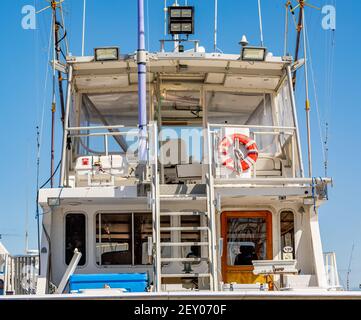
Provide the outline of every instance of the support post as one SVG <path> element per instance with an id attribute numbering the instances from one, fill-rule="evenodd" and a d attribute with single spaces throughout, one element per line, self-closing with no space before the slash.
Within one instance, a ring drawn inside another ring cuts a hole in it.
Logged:
<path id="1" fill-rule="evenodd" d="M 303 163 L 301 146 L 299 130 L 297 112 L 296 103 L 294 93 L 293 82 L 291 70 L 291 68 L 288 64 L 287 69 L 287 75 L 288 79 L 289 93 L 291 98 L 291 102 L 293 111 L 294 126 L 296 127 L 296 139 L 298 152 L 298 156 L 300 165 L 301 176 L 303 179 L 304 175 L 304 170 Z"/>
<path id="2" fill-rule="evenodd" d="M 314 259 L 315 268 L 318 284 L 319 287 L 323 288 L 327 288 L 327 282 L 324 262 L 323 257 L 323 253 L 322 244 L 319 226 L 317 209 L 313 207 L 310 210 L 310 228 L 312 240 L 312 243 Z"/>
<path id="3" fill-rule="evenodd" d="M 70 64 L 68 72 L 68 84 L 67 89 L 66 106 L 64 124 L 63 140 L 62 153 L 62 161 L 61 168 L 60 183 L 61 187 L 65 187 L 65 175 L 67 167 L 66 154 L 67 156 L 67 142 L 69 126 L 69 116 L 71 104 L 71 97 L 73 70 L 73 68 Z"/>

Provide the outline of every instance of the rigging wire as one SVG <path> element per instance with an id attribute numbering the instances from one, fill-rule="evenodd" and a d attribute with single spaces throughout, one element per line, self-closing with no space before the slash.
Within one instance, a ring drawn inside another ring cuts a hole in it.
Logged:
<path id="1" fill-rule="evenodd" d="M 42 107 L 42 111 L 40 125 L 40 135 L 39 139 L 40 141 L 39 145 L 40 144 L 37 157 L 40 158 L 41 151 L 42 145 L 43 134 L 45 114 L 46 98 L 47 87 L 48 85 L 49 71 L 50 69 L 48 65 L 48 61 L 50 61 L 51 43 L 52 34 L 53 18 L 52 17 L 51 22 L 50 33 L 48 45 L 48 50 L 46 64 L 47 68 L 46 69 L 46 73 L 44 87 L 43 100 Z"/>
<path id="2" fill-rule="evenodd" d="M 313 87 L 314 99 L 315 100 L 316 112 L 318 121 L 318 125 L 321 142 L 323 158 L 324 162 L 326 162 L 326 157 L 324 143 L 324 139 L 322 131 L 321 118 L 320 114 L 319 101 L 316 87 L 316 83 L 313 65 L 312 54 L 310 45 L 309 40 L 307 23 L 305 23 L 304 26 L 304 31 L 306 35 L 308 51 L 308 57 L 311 74 L 311 78 Z"/>
<path id="3" fill-rule="evenodd" d="M 38 251 L 38 252 L 40 256 L 40 242 L 41 244 L 40 237 L 40 219 L 39 200 L 39 190 L 40 170 L 40 157 L 37 158 L 36 171 L 36 187 L 37 191 L 36 198 L 36 210 L 37 230 Z M 40 141 L 40 134 L 39 127 L 37 127 L 37 137 L 36 142 L 37 146 L 38 154 L 41 146 Z M 40 273 L 40 264 L 39 266 L 39 275 Z"/>

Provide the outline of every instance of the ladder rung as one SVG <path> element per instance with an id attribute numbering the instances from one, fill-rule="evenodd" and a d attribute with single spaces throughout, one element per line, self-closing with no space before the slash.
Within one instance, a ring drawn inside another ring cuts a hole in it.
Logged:
<path id="1" fill-rule="evenodd" d="M 160 228 L 161 233 L 163 231 L 206 231 L 210 228 L 206 227 L 164 227 Z"/>
<path id="2" fill-rule="evenodd" d="M 164 278 L 176 278 L 180 277 L 185 278 L 190 278 L 197 277 L 201 278 L 210 277 L 210 274 L 208 273 L 202 274 L 192 273 L 188 273 L 186 274 L 162 274 L 161 277 Z"/>
<path id="3" fill-rule="evenodd" d="M 206 212 L 161 212 L 160 215 L 163 216 L 197 216 L 208 215 L 208 213 Z"/>
<path id="4" fill-rule="evenodd" d="M 194 246 L 207 246 L 210 244 L 207 242 L 173 242 L 175 243 L 169 242 L 168 242 L 161 243 L 161 246 L 166 247 L 171 247 Z"/>
<path id="5" fill-rule="evenodd" d="M 209 259 L 207 258 L 161 258 L 161 262 L 196 262 L 209 261 Z"/>

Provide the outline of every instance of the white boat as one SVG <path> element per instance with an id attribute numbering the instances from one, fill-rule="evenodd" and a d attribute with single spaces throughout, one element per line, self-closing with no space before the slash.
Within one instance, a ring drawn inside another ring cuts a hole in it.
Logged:
<path id="1" fill-rule="evenodd" d="M 238 54 L 207 52 L 198 41 L 173 35 L 172 42 L 162 41 L 159 52 L 145 52 L 142 18 L 142 1 L 140 0 L 139 21 L 140 44 L 137 53 L 124 53 L 115 48 L 97 48 L 93 56 L 67 56 L 66 61 L 56 61 L 53 66 L 67 79 L 60 179 L 60 187 L 39 190 L 39 204 L 43 211 L 40 257 L 40 275 L 36 279 L 34 299 L 116 298 L 121 299 L 147 298 L 152 299 L 176 298 L 223 299 L 256 298 L 358 298 L 358 294 L 340 291 L 335 254 L 324 255 L 319 227 L 318 210 L 327 199 L 327 189 L 332 182 L 331 177 L 314 178 L 305 174 L 293 79 L 293 73 L 305 63 L 302 59 L 296 61 L 290 56 L 276 57 L 266 48 L 248 45 L 244 38 Z M 168 9 L 172 31 L 191 28 L 192 7 L 173 6 Z"/>

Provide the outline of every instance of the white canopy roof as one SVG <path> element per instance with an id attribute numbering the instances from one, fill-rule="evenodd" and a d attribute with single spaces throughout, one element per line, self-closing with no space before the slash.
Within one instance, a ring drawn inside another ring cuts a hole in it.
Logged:
<path id="1" fill-rule="evenodd" d="M 147 67 L 148 71 L 148 81 L 152 82 L 157 74 L 161 82 L 176 86 L 193 85 L 205 85 L 210 87 L 215 86 L 226 89 L 234 88 L 247 90 L 268 91 L 276 91 L 284 77 L 284 66 L 290 63 L 289 59 L 284 60 L 280 57 L 267 56 L 266 61 L 258 62 L 241 61 L 239 55 L 220 54 L 216 53 L 212 54 L 191 52 L 183 53 L 163 53 L 149 54 Z M 131 86 L 135 92 L 137 88 L 137 66 L 134 55 L 124 55 L 118 61 L 96 62 L 93 57 L 68 57 L 68 63 L 73 64 L 76 88 L 82 92 L 100 92 L 104 91 L 129 90 Z"/>

